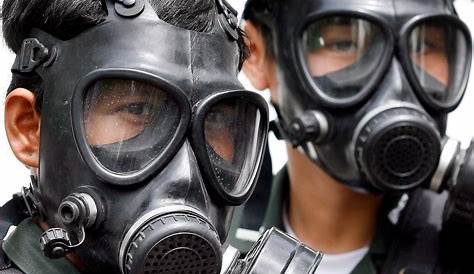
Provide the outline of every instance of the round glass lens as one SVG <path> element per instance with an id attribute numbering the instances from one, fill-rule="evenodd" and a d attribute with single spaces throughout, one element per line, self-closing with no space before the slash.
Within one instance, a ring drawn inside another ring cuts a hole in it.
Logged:
<path id="1" fill-rule="evenodd" d="M 206 144 L 206 148 L 212 167 L 215 177 L 227 193 L 234 194 L 241 194 L 247 187 L 246 182 L 250 174 L 254 171 L 262 135 L 261 115 L 259 109 L 254 105 L 246 100 L 231 98 L 221 100 L 211 107 L 205 118 L 204 125 Z"/>
<path id="2" fill-rule="evenodd" d="M 433 101 L 441 105 L 450 105 L 456 103 L 462 90 L 462 85 L 466 76 L 466 58 L 468 51 L 467 40 L 464 33 L 455 26 L 446 22 L 432 21 L 427 21 L 414 28 L 409 37 L 409 55 L 411 59 L 411 63 L 418 81 L 424 90 Z"/>
<path id="3" fill-rule="evenodd" d="M 153 161 L 164 149 L 176 132 L 180 119 L 179 108 L 173 97 L 156 87 L 147 83 L 130 80 L 114 79 L 99 80 L 91 86 L 86 94 L 83 109 L 83 124 L 87 142 L 96 158 L 105 168 L 117 173 L 127 173 L 141 170 Z"/>
<path id="4" fill-rule="evenodd" d="M 335 99 L 344 99 L 352 97 L 358 94 L 373 76 L 375 71 L 380 64 L 377 60 L 381 60 L 386 49 L 386 40 L 379 26 L 367 20 L 348 16 L 333 16 L 316 21 L 308 26 L 304 32 L 302 41 L 303 45 L 303 55 L 305 59 L 307 68 L 312 78 L 311 80 L 318 86 L 320 90 L 328 96 Z"/>

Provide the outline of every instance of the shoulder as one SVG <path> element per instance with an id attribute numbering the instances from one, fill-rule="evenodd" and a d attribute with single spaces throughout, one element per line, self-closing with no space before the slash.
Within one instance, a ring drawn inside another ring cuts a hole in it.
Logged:
<path id="1" fill-rule="evenodd" d="M 471 273 L 473 272 L 458 271 L 460 264 L 458 255 L 460 251 L 446 248 L 445 241 L 445 232 L 443 228 L 443 218 L 446 202 L 448 198 L 448 193 L 439 194 L 428 190 L 419 189 L 410 194 L 408 202 L 402 212 L 393 234 L 388 237 L 392 238 L 383 267 L 384 273 L 398 273 L 403 270 L 425 273 Z M 449 263 L 453 258 L 457 261 L 455 264 Z M 472 264 L 467 262 L 463 262 L 463 266 L 465 263 Z"/>
<path id="2" fill-rule="evenodd" d="M 24 214 L 19 211 L 19 205 L 18 197 L 14 197 L 13 199 L 7 202 L 7 203 L 0 207 L 0 274 L 19 274 L 23 273 L 14 265 L 3 250 L 3 246 L 4 240 L 11 226 L 15 226 L 24 218 Z"/>
<path id="3" fill-rule="evenodd" d="M 24 274 L 19 269 L 15 267 L 11 261 L 9 259 L 3 250 L 2 245 L 3 247 L 3 240 L 0 240 L 0 274 Z"/>

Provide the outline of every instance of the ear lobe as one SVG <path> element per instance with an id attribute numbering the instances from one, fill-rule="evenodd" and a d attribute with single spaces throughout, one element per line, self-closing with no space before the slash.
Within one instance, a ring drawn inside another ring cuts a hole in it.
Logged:
<path id="1" fill-rule="evenodd" d="M 252 84 L 257 90 L 264 90 L 269 88 L 268 73 L 268 61 L 266 49 L 266 42 L 263 37 L 261 31 L 250 21 L 245 21 L 245 29 L 246 37 L 245 41 L 249 49 L 250 53 L 249 58 L 245 61 L 243 66 L 243 70 L 245 74 Z"/>
<path id="2" fill-rule="evenodd" d="M 31 91 L 21 88 L 17 88 L 8 95 L 5 102 L 5 127 L 8 140 L 11 148 L 17 159 L 27 166 L 34 168 L 38 168 L 39 164 L 40 125 L 40 117 L 36 110 L 35 105 L 36 100 L 35 96 Z"/>

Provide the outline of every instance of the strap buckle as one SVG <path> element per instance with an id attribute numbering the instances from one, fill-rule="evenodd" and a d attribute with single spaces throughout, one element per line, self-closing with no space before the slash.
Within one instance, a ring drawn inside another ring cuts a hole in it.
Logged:
<path id="1" fill-rule="evenodd" d="M 36 38 L 28 38 L 23 41 L 22 46 L 20 51 L 17 55 L 14 63 L 12 68 L 12 72 L 17 73 L 30 73 L 48 58 L 49 54 L 49 50 Z"/>
<path id="2" fill-rule="evenodd" d="M 21 192 L 21 196 L 22 198 L 27 211 L 27 214 L 31 217 L 38 216 L 39 212 L 38 206 L 39 202 L 33 194 L 32 191 L 31 187 L 29 188 L 23 187 Z"/>

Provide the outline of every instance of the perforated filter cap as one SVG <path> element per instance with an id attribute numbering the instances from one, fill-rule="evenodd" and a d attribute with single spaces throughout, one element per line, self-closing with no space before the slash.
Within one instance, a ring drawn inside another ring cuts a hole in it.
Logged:
<path id="1" fill-rule="evenodd" d="M 218 274 L 221 268 L 222 256 L 220 249 L 220 245 L 217 234 L 214 228 L 203 218 L 187 213 L 174 213 L 153 219 L 146 224 L 137 232 L 128 245 L 127 251 L 124 259 L 125 265 L 124 269 L 126 274 Z"/>
<path id="2" fill-rule="evenodd" d="M 427 182 L 434 172 L 438 164 L 441 151 L 441 140 L 434 121 L 429 116 L 418 110 L 406 108 L 397 108 L 382 112 L 370 120 L 363 128 L 357 139 L 355 152 L 358 163 L 365 175 L 373 185 L 382 190 L 408 190 Z"/>

